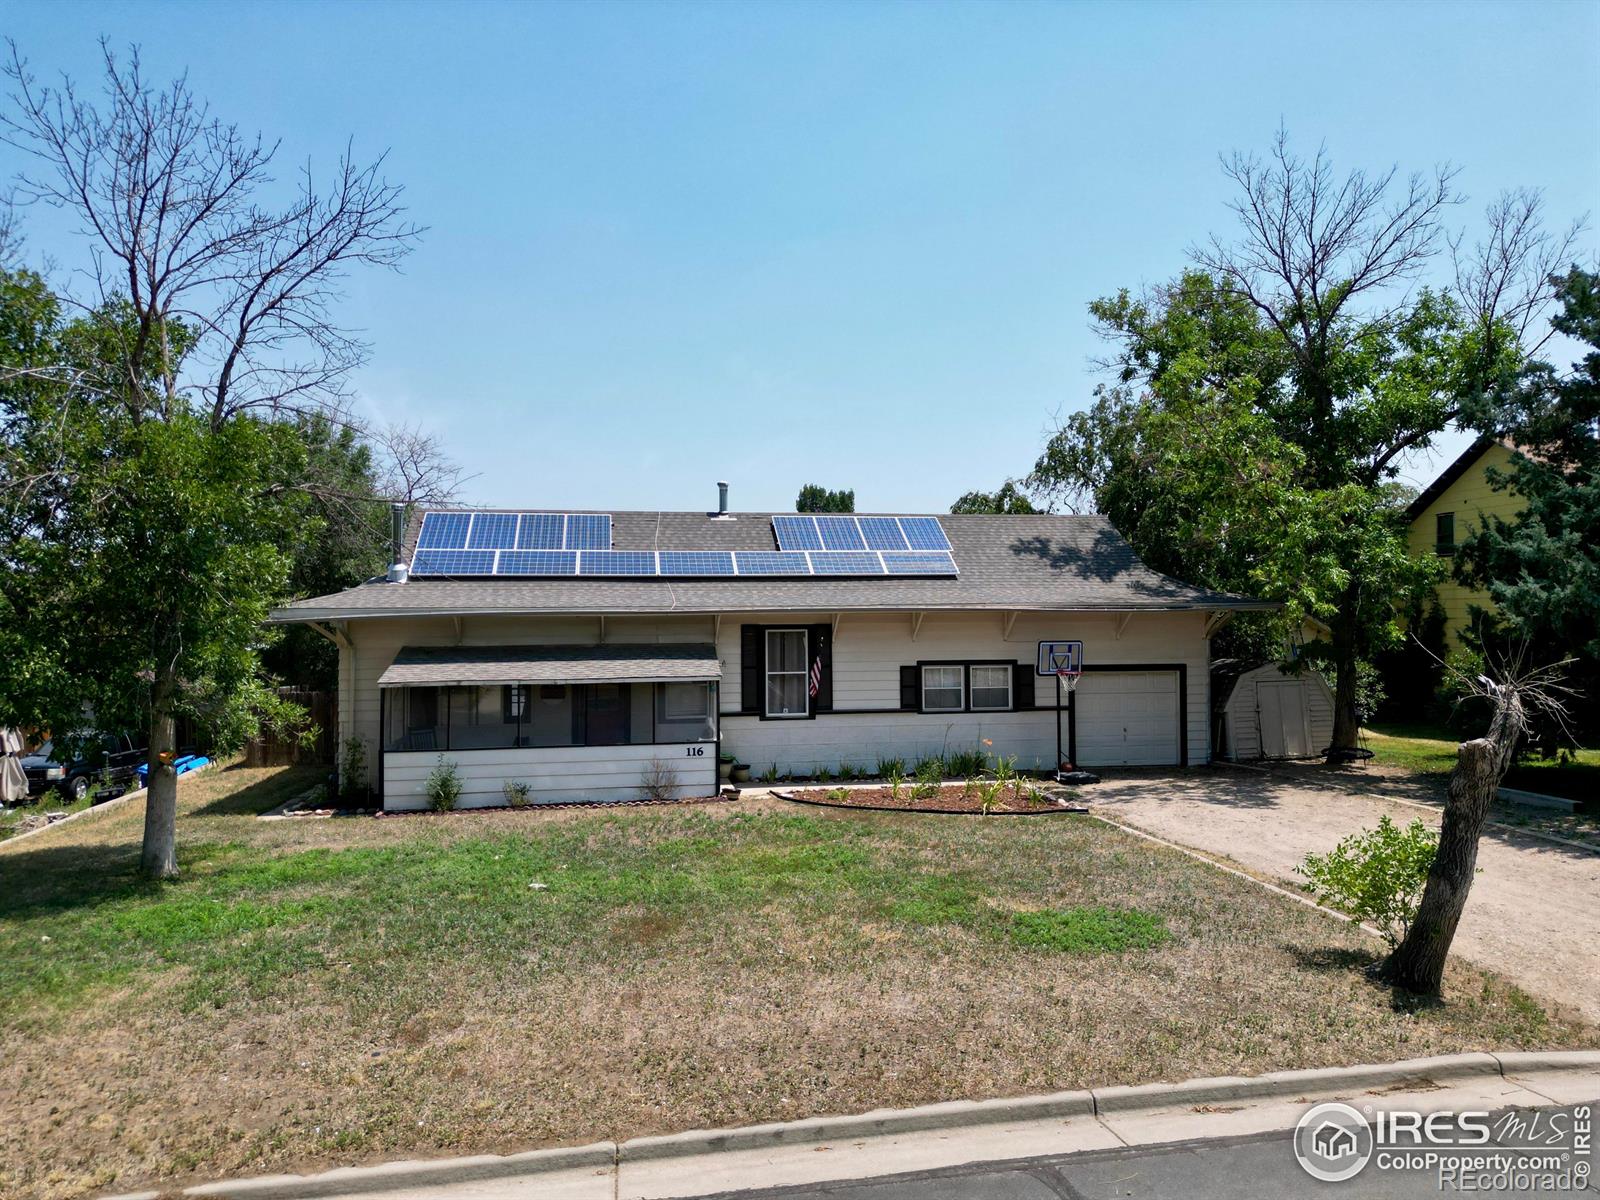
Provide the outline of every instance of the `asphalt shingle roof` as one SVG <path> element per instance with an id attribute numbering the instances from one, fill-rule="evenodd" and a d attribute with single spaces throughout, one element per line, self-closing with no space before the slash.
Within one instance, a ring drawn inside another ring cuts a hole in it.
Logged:
<path id="1" fill-rule="evenodd" d="M 403 647 L 379 679 L 379 685 L 564 684 L 591 682 L 701 681 L 721 678 L 721 667 L 715 646 L 709 644 L 611 645 L 596 646 L 570 645 L 423 647 Z"/>
<path id="2" fill-rule="evenodd" d="M 857 577 L 849 578 L 665 578 L 415 579 L 400 585 L 378 579 L 336 594 L 297 601 L 273 612 L 279 622 L 412 615 L 459 615 L 479 613 L 692 613 L 801 611 L 1271 609 L 1275 604 L 1191 586 L 1147 568 L 1106 518 L 1096 515 L 940 515 L 961 574 L 952 578 Z M 620 550 L 775 550 L 770 513 L 738 513 L 726 518 L 687 512 L 613 512 L 613 548 Z M 413 519 L 404 553 L 409 562 L 420 522 Z"/>

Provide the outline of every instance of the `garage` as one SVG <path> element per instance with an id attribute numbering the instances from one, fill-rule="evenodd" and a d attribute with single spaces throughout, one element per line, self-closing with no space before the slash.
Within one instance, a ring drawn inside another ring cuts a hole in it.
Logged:
<path id="1" fill-rule="evenodd" d="M 1077 761 L 1083 766 L 1156 765 L 1178 765 L 1182 764 L 1180 680 L 1177 670 L 1133 671 L 1088 671 L 1083 676 L 1074 698 Z"/>

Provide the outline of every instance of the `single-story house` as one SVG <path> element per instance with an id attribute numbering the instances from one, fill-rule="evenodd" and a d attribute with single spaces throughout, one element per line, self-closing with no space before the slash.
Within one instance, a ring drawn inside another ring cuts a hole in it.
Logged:
<path id="1" fill-rule="evenodd" d="M 339 646 L 339 738 L 364 742 L 375 786 L 388 810 L 424 807 L 424 780 L 442 756 L 455 764 L 464 784 L 463 806 L 500 804 L 505 781 L 527 781 L 536 803 L 637 799 L 645 773 L 665 766 L 682 797 L 715 792 L 719 754 L 728 750 L 759 774 L 832 771 L 973 748 L 1015 760 L 1019 769 L 1054 770 L 1061 759 L 1088 766 L 1195 764 L 1209 758 L 1209 637 L 1234 613 L 1273 605 L 1188 585 L 1146 568 L 1104 517 L 1064 515 L 767 514 L 726 512 L 726 488 L 718 512 L 429 511 L 397 520 L 390 574 L 339 593 L 296 601 L 274 612 L 273 621 L 309 624 Z M 1036 675 L 1039 642 L 1082 641 L 1082 681 L 1057 711 L 1057 680 Z"/>

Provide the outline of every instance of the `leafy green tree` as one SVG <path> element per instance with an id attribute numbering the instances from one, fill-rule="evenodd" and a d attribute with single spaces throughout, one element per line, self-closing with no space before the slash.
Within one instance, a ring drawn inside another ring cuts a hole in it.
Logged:
<path id="1" fill-rule="evenodd" d="M 1008 481 L 994 492 L 970 491 L 962 495 L 950 508 L 951 514 L 1032 514 L 1038 511 L 1025 494 L 1014 481 Z"/>
<path id="2" fill-rule="evenodd" d="M 855 511 L 855 494 L 853 490 L 831 490 L 815 484 L 808 484 L 801 488 L 797 498 L 795 511 L 801 513 L 850 513 Z"/>
<path id="3" fill-rule="evenodd" d="M 1471 254 L 1455 241 L 1457 285 L 1449 292 L 1402 293 L 1447 242 L 1440 218 L 1455 199 L 1448 172 L 1398 183 L 1392 173 L 1335 177 L 1323 153 L 1302 162 L 1280 136 L 1267 163 L 1237 155 L 1227 164 L 1241 230 L 1237 243 L 1215 240 L 1195 253 L 1196 267 L 1144 298 L 1122 293 L 1090 305 L 1099 327 L 1112 343 L 1115 379 L 1051 438 L 1027 483 L 1037 494 L 1092 499 L 1155 568 L 1215 588 L 1254 593 L 1285 605 L 1276 621 L 1256 624 L 1255 643 L 1292 641 L 1309 619 L 1328 632 L 1308 646 L 1305 658 L 1331 667 L 1335 688 L 1334 749 L 1354 749 L 1359 729 L 1362 665 L 1401 636 L 1400 612 L 1438 578 L 1438 564 L 1408 555 L 1403 491 L 1393 482 L 1401 455 L 1428 442 L 1522 361 L 1522 335 L 1540 311 L 1548 290 L 1528 284 L 1538 267 L 1568 244 L 1540 232 L 1537 196 L 1513 194 L 1489 209 L 1490 236 Z"/>
<path id="4" fill-rule="evenodd" d="M 352 265 L 395 266 L 417 234 L 403 222 L 398 188 L 347 157 L 334 168 L 327 191 L 316 190 L 309 171 L 282 208 L 270 203 L 273 147 L 213 118 L 181 79 L 159 90 L 145 80 L 135 53 L 125 65 L 105 51 L 105 101 L 37 84 L 14 49 L 7 71 L 15 91 L 1 121 L 11 143 L 32 154 L 42 173 L 19 180 L 24 197 L 69 211 L 89 234 L 96 294 L 78 302 L 88 317 L 65 323 L 26 280 L 3 294 L 19 301 L 17 340 L 5 349 L 4 463 L 0 465 L 7 609 L 0 618 L 35 650 L 24 664 L 0 666 L 0 717 L 75 730 L 87 702 L 99 724 L 144 723 L 151 749 L 141 867 L 154 878 L 176 875 L 175 722 L 182 714 L 198 718 L 224 746 L 237 743 L 264 717 L 280 717 L 259 669 L 264 617 L 288 586 L 292 553 L 283 531 L 304 522 L 302 538 L 319 536 L 309 504 L 311 451 L 296 421 L 318 413 L 342 419 L 345 380 L 364 355 L 364 346 L 330 318 L 342 280 Z"/>
<path id="5" fill-rule="evenodd" d="M 1576 693 L 1583 698 L 1575 714 L 1589 732 L 1596 728 L 1596 700 L 1600 693 L 1600 450 L 1600 275 L 1574 267 L 1553 281 L 1563 310 L 1551 322 L 1554 329 L 1584 346 L 1583 355 L 1565 375 L 1543 360 L 1530 362 L 1504 392 L 1473 413 L 1485 431 L 1527 449 L 1508 471 L 1490 470 L 1491 486 L 1515 491 L 1525 506 L 1513 521 L 1494 516 L 1465 539 L 1457 563 L 1462 581 L 1486 591 L 1496 606 L 1494 617 L 1479 627 L 1487 650 L 1504 655 L 1520 642 L 1547 662 L 1573 657 L 1569 670 Z"/>

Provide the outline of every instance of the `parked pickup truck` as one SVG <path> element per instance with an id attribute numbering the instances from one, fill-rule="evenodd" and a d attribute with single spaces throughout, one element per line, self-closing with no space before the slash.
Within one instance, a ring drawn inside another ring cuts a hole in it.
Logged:
<path id="1" fill-rule="evenodd" d="M 125 734 L 94 734 L 89 740 L 83 753 L 69 761 L 59 761 L 55 754 L 55 742 L 47 741 L 35 751 L 21 759 L 27 777 L 30 796 L 38 796 L 53 788 L 69 800 L 83 800 L 104 777 L 119 791 L 127 788 L 135 778 L 139 765 L 147 758 L 147 750 L 142 740 Z"/>

